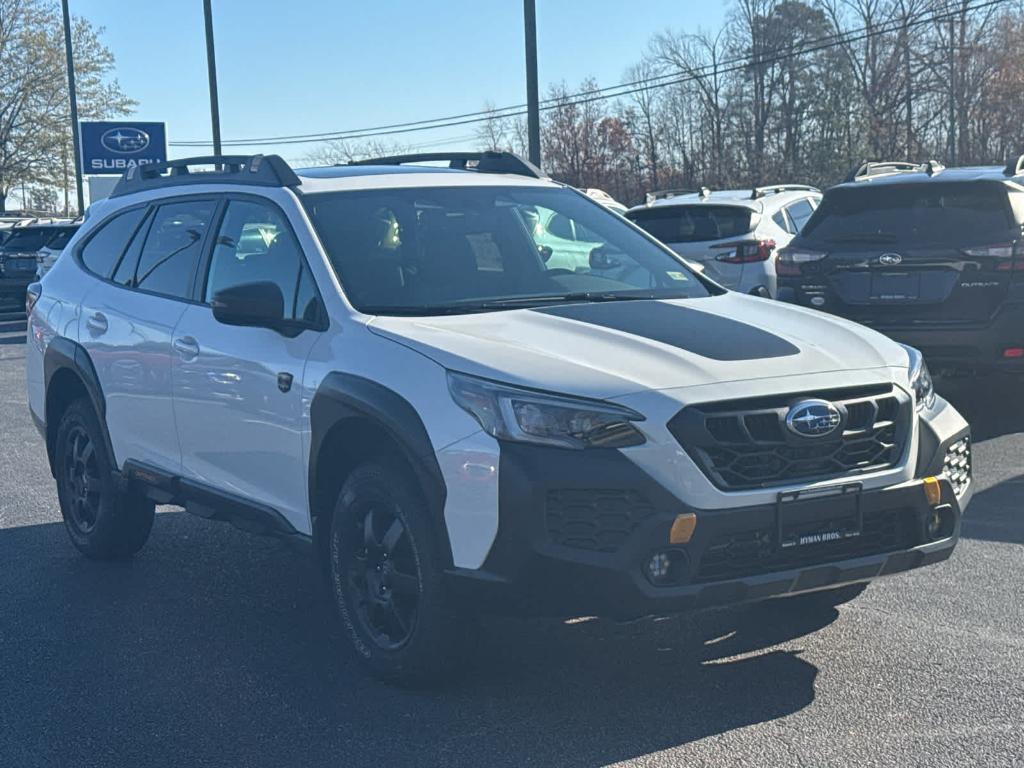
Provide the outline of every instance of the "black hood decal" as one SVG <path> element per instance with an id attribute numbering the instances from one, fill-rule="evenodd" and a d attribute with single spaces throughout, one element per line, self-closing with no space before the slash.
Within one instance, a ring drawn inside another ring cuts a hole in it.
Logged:
<path id="1" fill-rule="evenodd" d="M 688 307 L 654 301 L 629 301 L 627 302 L 575 304 L 530 310 L 624 332 L 672 346 L 711 359 L 723 361 L 755 360 L 796 355 L 800 349 L 784 339 L 758 327 L 717 315 Z"/>

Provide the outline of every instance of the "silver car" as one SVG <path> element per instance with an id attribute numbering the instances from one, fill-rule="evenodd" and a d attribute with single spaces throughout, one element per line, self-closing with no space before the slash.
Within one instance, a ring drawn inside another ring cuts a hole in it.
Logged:
<path id="1" fill-rule="evenodd" d="M 813 187 L 801 185 L 777 185 L 752 189 L 712 191 L 706 188 L 695 191 L 671 191 L 650 193 L 646 204 L 632 208 L 624 215 L 688 260 L 701 265 L 705 275 L 726 287 L 741 292 L 775 298 L 777 293 L 775 253 L 788 244 L 808 220 L 821 199 L 821 192 Z"/>

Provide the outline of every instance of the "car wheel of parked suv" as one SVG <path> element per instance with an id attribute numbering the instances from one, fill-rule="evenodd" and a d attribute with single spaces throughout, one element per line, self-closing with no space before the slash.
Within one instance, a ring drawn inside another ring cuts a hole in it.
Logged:
<path id="1" fill-rule="evenodd" d="M 65 411 L 58 426 L 55 447 L 55 468 L 59 501 L 66 528 L 75 547 L 88 557 L 95 559 L 113 559 L 129 557 L 140 549 L 149 537 L 154 517 L 154 504 L 140 494 L 119 488 L 112 472 L 113 464 L 106 447 L 98 418 L 87 400 L 81 399 L 72 403 Z"/>
<path id="2" fill-rule="evenodd" d="M 439 556 L 440 544 L 424 514 L 424 506 L 406 472 L 400 469 L 369 462 L 354 469 L 344 483 L 337 500 L 331 529 L 330 550 L 330 573 L 333 596 L 343 623 L 357 652 L 375 675 L 392 682 L 418 686 L 443 679 L 452 671 L 460 638 L 458 617 L 448 604 L 442 586 L 442 570 Z"/>

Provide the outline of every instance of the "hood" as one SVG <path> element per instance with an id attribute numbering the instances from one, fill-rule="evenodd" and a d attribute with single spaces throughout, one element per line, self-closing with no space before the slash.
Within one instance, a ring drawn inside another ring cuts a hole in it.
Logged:
<path id="1" fill-rule="evenodd" d="M 429 317 L 375 317 L 368 326 L 372 332 L 418 351 L 449 369 L 527 387 L 604 399 L 640 392 L 774 377 L 907 366 L 907 355 L 899 345 L 874 331 L 824 313 L 736 293 L 704 298 L 666 301 L 653 300 L 576 304 L 462 315 Z"/>

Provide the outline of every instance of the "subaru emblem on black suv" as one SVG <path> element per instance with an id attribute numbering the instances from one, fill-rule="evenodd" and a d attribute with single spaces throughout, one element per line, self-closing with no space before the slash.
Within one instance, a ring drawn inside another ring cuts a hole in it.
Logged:
<path id="1" fill-rule="evenodd" d="M 791 407 L 786 416 L 786 424 L 788 429 L 795 434 L 804 437 L 823 437 L 832 433 L 838 428 L 841 422 L 841 415 L 839 411 L 832 403 L 822 400 L 804 400 Z"/>
<path id="2" fill-rule="evenodd" d="M 878 260 L 881 265 L 890 266 L 895 266 L 900 264 L 903 259 L 901 255 L 896 253 L 885 253 L 880 256 Z"/>

